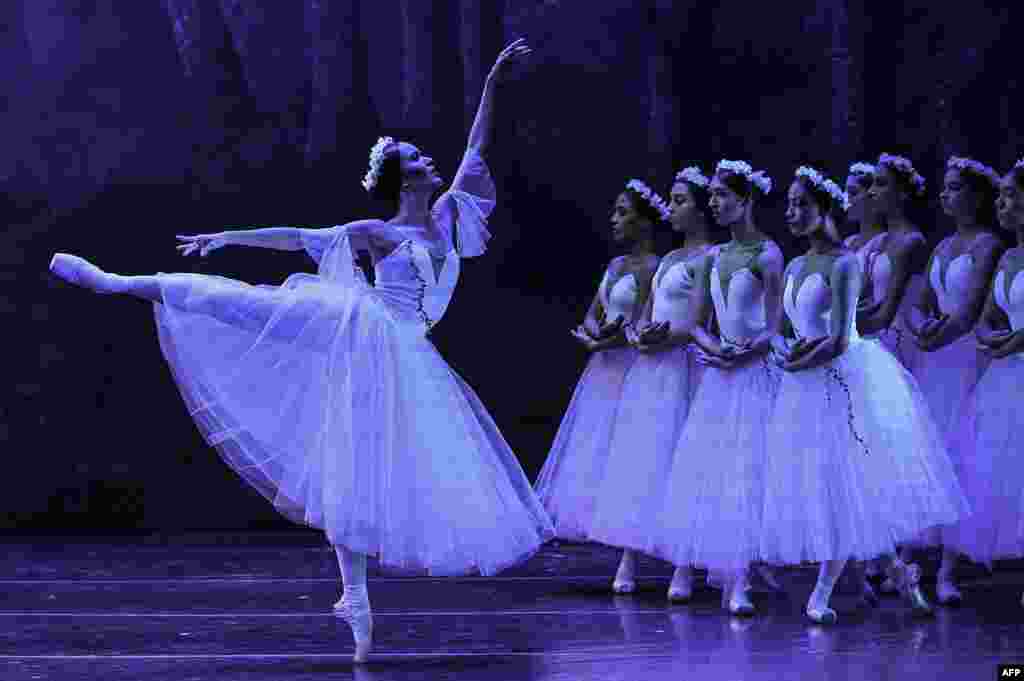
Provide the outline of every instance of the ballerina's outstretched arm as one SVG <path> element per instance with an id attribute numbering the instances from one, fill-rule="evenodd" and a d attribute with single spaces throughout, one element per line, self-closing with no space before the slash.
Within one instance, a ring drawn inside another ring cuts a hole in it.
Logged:
<path id="1" fill-rule="evenodd" d="M 517 58 L 530 54 L 532 50 L 528 46 L 522 37 L 509 44 L 499 55 L 485 80 L 482 97 L 470 132 L 467 147 L 485 157 L 493 136 L 493 125 L 494 93 L 496 86 L 508 72 L 508 65 Z"/>
<path id="2" fill-rule="evenodd" d="M 274 227 L 243 230 L 235 230 L 196 235 L 177 235 L 178 240 L 185 242 L 176 247 L 185 256 L 196 253 L 203 257 L 213 251 L 228 245 L 235 245 L 266 248 L 285 251 L 309 250 L 311 243 L 326 242 L 334 238 L 343 230 L 347 233 L 354 250 L 367 250 L 370 240 L 379 228 L 380 220 L 362 220 L 327 228 Z"/>

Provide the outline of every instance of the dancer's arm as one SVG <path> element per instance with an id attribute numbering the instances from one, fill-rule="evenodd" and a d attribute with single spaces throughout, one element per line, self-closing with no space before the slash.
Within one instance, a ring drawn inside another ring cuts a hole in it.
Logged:
<path id="1" fill-rule="evenodd" d="M 627 342 L 641 352 L 646 352 L 651 349 L 661 341 L 664 334 L 656 330 L 666 325 L 652 325 L 654 295 L 648 295 L 637 318 L 632 322 L 624 327 Z M 661 273 L 661 264 L 655 273 L 651 284 L 652 292 L 657 289 Z"/>
<path id="2" fill-rule="evenodd" d="M 382 220 L 362 220 L 327 228 L 318 228 L 276 227 L 225 231 L 216 233 L 197 235 L 177 235 L 178 239 L 184 242 L 177 247 L 183 256 L 198 252 L 202 256 L 226 245 L 235 245 L 266 248 L 285 251 L 303 250 L 310 241 L 330 241 L 342 231 L 347 231 L 353 250 L 369 250 L 371 242 L 377 243 L 383 235 Z"/>
<path id="3" fill-rule="evenodd" d="M 790 319 L 783 309 L 783 313 L 780 318 L 778 333 L 774 334 L 771 346 L 772 350 L 778 359 L 778 363 L 789 361 L 792 359 L 791 354 L 795 337 Z M 799 256 L 789 262 L 785 267 L 782 277 L 783 296 L 785 289 L 785 284 L 789 279 L 791 271 L 797 264 L 803 262 L 803 256 Z"/>
<path id="4" fill-rule="evenodd" d="M 706 329 L 712 309 L 710 290 L 708 285 L 713 259 L 711 255 L 703 255 L 694 266 L 694 279 L 696 284 L 691 305 L 687 306 L 682 323 L 678 326 L 668 326 L 665 344 L 671 347 L 684 346 L 693 341 L 700 345 L 696 340 L 698 334 L 704 334 L 706 342 L 710 336 Z"/>
<path id="5" fill-rule="evenodd" d="M 822 339 L 811 339 L 807 343 L 812 349 L 794 360 L 783 363 L 783 368 L 792 371 L 803 370 L 823 365 L 841 355 L 848 348 L 860 292 L 861 280 L 861 265 L 854 254 L 843 254 L 833 264 L 830 279 L 830 287 L 832 291 L 832 302 L 830 316 L 829 335 Z"/>
<path id="6" fill-rule="evenodd" d="M 956 314 L 946 317 L 919 340 L 919 346 L 926 351 L 935 351 L 955 341 L 965 334 L 970 333 L 977 322 L 983 308 L 990 281 L 1004 249 L 995 236 L 989 239 L 983 239 L 981 244 L 971 250 L 976 264 L 971 273 L 965 304 L 959 307 Z"/>
<path id="7" fill-rule="evenodd" d="M 996 276 L 992 277 L 985 304 L 975 329 L 975 335 L 983 350 L 1001 344 L 1012 332 L 1008 317 L 998 305 L 995 300 Z M 1002 268 L 1007 258 L 1005 253 L 997 265 L 996 273 Z"/>
<path id="8" fill-rule="evenodd" d="M 929 328 L 935 324 L 940 316 L 940 312 L 936 296 L 931 286 L 930 279 L 932 269 L 937 255 L 947 242 L 948 238 L 939 243 L 929 256 L 924 271 L 925 285 L 921 287 L 916 300 L 909 310 L 904 320 L 909 331 L 916 341 L 926 334 Z"/>
<path id="9" fill-rule="evenodd" d="M 919 237 L 904 238 L 888 252 L 892 266 L 890 281 L 883 300 L 858 313 L 857 324 L 859 332 L 868 336 L 888 328 L 894 321 L 912 274 L 912 264 L 925 247 L 925 242 Z"/>
<path id="10" fill-rule="evenodd" d="M 476 115 L 470 131 L 467 147 L 477 152 L 483 157 L 489 148 L 493 135 L 493 123 L 494 95 L 496 86 L 507 73 L 507 65 L 516 58 L 530 54 L 531 50 L 526 44 L 525 39 L 521 38 L 509 44 L 499 55 L 485 80 L 483 91 Z"/>
<path id="11" fill-rule="evenodd" d="M 780 329 L 780 321 L 784 314 L 782 307 L 782 275 L 784 268 L 784 259 L 780 250 L 774 242 L 768 241 L 764 250 L 757 258 L 758 266 L 763 275 L 764 289 L 764 299 L 766 326 L 762 332 L 752 339 L 745 352 L 755 353 L 768 350 L 771 346 L 772 341 Z"/>

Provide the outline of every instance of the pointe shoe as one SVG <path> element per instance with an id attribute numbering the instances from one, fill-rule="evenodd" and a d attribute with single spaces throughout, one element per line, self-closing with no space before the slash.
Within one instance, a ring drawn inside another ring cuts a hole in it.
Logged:
<path id="1" fill-rule="evenodd" d="M 613 581 L 612 588 L 613 592 L 617 594 L 629 594 L 634 592 L 636 588 L 634 573 L 634 569 L 625 567 L 626 562 L 622 561 L 619 565 L 616 575 Z"/>
<path id="2" fill-rule="evenodd" d="M 692 599 L 693 591 L 693 578 L 692 573 L 681 572 L 677 571 L 674 575 L 667 594 L 668 600 L 675 603 L 685 603 Z"/>
<path id="3" fill-rule="evenodd" d="M 838 620 L 838 615 L 834 610 L 828 607 L 822 609 L 812 608 L 809 604 L 805 609 L 806 615 L 813 621 L 819 624 L 835 624 Z"/>
<path id="4" fill-rule="evenodd" d="M 49 267 L 51 272 L 68 282 L 100 294 L 109 294 L 118 292 L 113 280 L 113 275 L 106 273 L 84 259 L 73 255 L 62 253 L 56 253 L 52 258 Z"/>
<path id="5" fill-rule="evenodd" d="M 344 596 L 334 605 L 335 612 L 345 620 L 351 627 L 355 643 L 355 653 L 353 659 L 354 663 L 365 663 L 372 648 L 373 622 L 371 609 L 368 602 L 364 605 L 351 605 Z"/>
<path id="6" fill-rule="evenodd" d="M 898 588 L 910 605 L 914 616 L 929 617 L 934 615 L 934 610 L 921 591 L 919 583 L 921 571 L 917 564 L 904 564 L 898 565 L 894 563 L 889 570 L 889 578 Z"/>
<path id="7" fill-rule="evenodd" d="M 954 582 L 950 579 L 938 579 L 936 586 L 936 593 L 938 602 L 943 605 L 948 606 L 959 606 L 962 602 L 962 595 Z"/>
<path id="8" fill-rule="evenodd" d="M 728 610 L 732 615 L 746 617 L 753 616 L 756 612 L 755 607 L 750 599 L 746 589 L 738 589 L 733 592 L 728 601 Z"/>

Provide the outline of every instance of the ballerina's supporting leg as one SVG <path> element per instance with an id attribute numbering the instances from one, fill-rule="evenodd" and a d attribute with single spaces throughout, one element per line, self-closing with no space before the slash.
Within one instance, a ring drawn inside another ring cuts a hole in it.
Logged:
<path id="1" fill-rule="evenodd" d="M 351 626 L 356 646 L 354 662 L 365 662 L 372 646 L 373 623 L 366 583 L 366 555 L 354 552 L 342 546 L 336 546 L 335 549 L 342 575 L 343 587 L 343 596 L 333 607 Z"/>
<path id="2" fill-rule="evenodd" d="M 942 551 L 941 563 L 937 575 L 936 592 L 939 603 L 946 605 L 959 605 L 962 601 L 962 595 L 957 587 L 954 576 L 954 571 L 958 557 L 957 551 L 944 547 Z"/>
<path id="3" fill-rule="evenodd" d="M 749 596 L 750 587 L 749 572 L 749 565 L 748 568 L 734 572 L 725 579 L 724 583 L 730 585 L 723 589 L 723 604 L 732 615 L 743 616 L 751 616 L 755 614 L 756 610 Z"/>
<path id="4" fill-rule="evenodd" d="M 836 583 L 846 563 L 846 559 L 822 561 L 816 585 L 809 598 L 806 607 L 806 615 L 815 622 L 830 624 L 836 622 L 838 618 L 836 612 L 827 606 Z"/>
<path id="5" fill-rule="evenodd" d="M 635 552 L 629 549 L 624 549 L 613 583 L 613 592 L 621 594 L 632 593 L 635 589 Z"/>

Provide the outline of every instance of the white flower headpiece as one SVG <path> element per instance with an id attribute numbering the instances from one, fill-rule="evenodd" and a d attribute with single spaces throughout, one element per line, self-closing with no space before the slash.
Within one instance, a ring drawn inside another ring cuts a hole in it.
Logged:
<path id="1" fill-rule="evenodd" d="M 998 174 L 990 167 L 972 159 L 960 157 L 951 156 L 947 163 L 947 169 L 956 169 L 962 171 L 968 171 L 985 178 L 994 188 L 998 188 L 1000 181 Z"/>
<path id="2" fill-rule="evenodd" d="M 878 170 L 875 165 L 862 162 L 858 162 L 851 165 L 848 172 L 853 175 L 865 174 L 874 176 Z"/>
<path id="3" fill-rule="evenodd" d="M 1024 169 L 1024 158 L 1022 158 L 1016 164 L 1015 163 L 1014 170 L 1019 169 Z"/>
<path id="4" fill-rule="evenodd" d="M 663 220 L 668 220 L 670 216 L 670 212 L 664 200 L 657 194 L 645 183 L 637 179 L 632 179 L 626 185 L 627 189 L 631 189 L 637 193 L 657 211 Z"/>
<path id="5" fill-rule="evenodd" d="M 765 195 L 769 194 L 773 186 L 772 181 L 768 175 L 763 171 L 754 171 L 749 163 L 741 161 L 720 160 L 716 167 L 716 172 L 727 171 L 744 176 L 760 190 Z"/>
<path id="6" fill-rule="evenodd" d="M 845 192 L 832 180 L 824 177 L 820 172 L 815 169 L 805 166 L 800 166 L 795 173 L 796 177 L 805 177 L 816 187 L 830 195 L 834 202 L 845 211 L 849 209 L 849 201 Z"/>
<path id="7" fill-rule="evenodd" d="M 380 137 L 377 142 L 372 148 L 370 152 L 369 169 L 362 182 L 362 185 L 366 191 L 371 191 L 378 181 L 381 167 L 384 159 L 384 151 L 386 147 L 394 143 L 394 139 L 390 137 Z"/>
<path id="8" fill-rule="evenodd" d="M 899 156 L 882 153 L 877 164 L 894 168 L 909 176 L 911 182 L 918 196 L 923 196 L 925 189 L 925 180 L 916 170 L 909 159 Z"/>
<path id="9" fill-rule="evenodd" d="M 688 166 L 675 175 L 675 181 L 688 182 L 700 187 L 707 187 L 710 182 L 709 178 L 702 174 L 700 170 L 697 166 Z"/>

